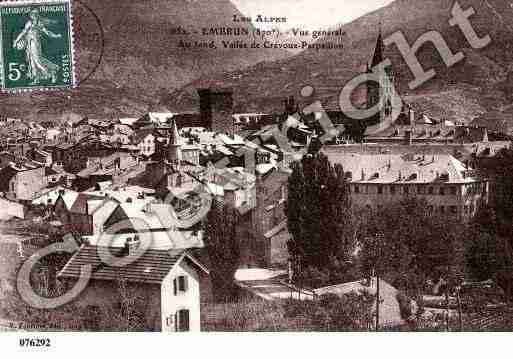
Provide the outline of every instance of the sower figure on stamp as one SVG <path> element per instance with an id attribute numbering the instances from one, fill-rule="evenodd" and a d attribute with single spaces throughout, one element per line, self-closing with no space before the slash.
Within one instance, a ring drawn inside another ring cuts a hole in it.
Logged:
<path id="1" fill-rule="evenodd" d="M 19 50 L 25 50 L 28 66 L 28 78 L 32 79 L 32 85 L 37 84 L 42 80 L 51 79 L 52 83 L 56 83 L 59 66 L 44 57 L 41 44 L 43 34 L 51 38 L 61 38 L 62 34 L 56 34 L 45 27 L 54 21 L 40 17 L 38 10 L 34 9 L 29 14 L 30 18 L 26 23 L 22 32 L 17 37 L 14 42 L 13 47 Z"/>

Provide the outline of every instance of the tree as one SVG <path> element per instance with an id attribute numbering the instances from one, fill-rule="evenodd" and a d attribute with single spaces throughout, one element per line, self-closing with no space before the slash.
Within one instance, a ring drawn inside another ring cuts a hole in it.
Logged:
<path id="1" fill-rule="evenodd" d="M 236 228 L 238 220 L 238 214 L 235 209 L 218 202 L 214 201 L 204 223 L 205 235 L 205 248 L 208 254 L 210 262 L 210 275 L 213 286 L 213 294 L 217 301 L 230 301 L 236 294 L 236 287 L 234 283 L 234 275 L 238 267 L 240 259 L 240 250 L 238 240 L 237 242 Z"/>
<path id="2" fill-rule="evenodd" d="M 512 228 L 513 210 L 513 149 L 509 148 L 500 150 L 494 157 L 488 158 L 483 158 L 476 162 L 479 170 L 484 176 L 490 180 L 490 206 L 494 209 L 496 217 L 498 230 L 504 235 L 509 235 Z"/>
<path id="3" fill-rule="evenodd" d="M 513 147 L 500 150 L 495 156 L 488 158 L 481 158 L 477 161 L 477 166 L 484 176 L 490 180 L 490 198 L 489 205 L 476 219 L 474 228 L 472 245 L 468 247 L 467 256 L 469 263 L 469 269 L 472 275 L 479 277 L 495 273 L 495 277 L 509 298 L 513 298 L 513 238 L 511 234 L 513 230 Z"/>
<path id="4" fill-rule="evenodd" d="M 499 223 L 493 207 L 484 207 L 478 213 L 468 227 L 466 244 L 465 248 L 466 264 L 467 273 L 471 280 L 478 281 L 483 281 L 491 279 L 500 285 L 510 297 L 512 293 L 513 263 L 511 259 L 508 239 L 500 235 Z"/>
<path id="5" fill-rule="evenodd" d="M 152 327 L 151 321 L 155 318 L 148 317 L 148 299 L 145 295 L 141 293 L 140 289 L 123 279 L 119 279 L 116 284 L 117 288 L 116 296 L 119 298 L 119 305 L 113 306 L 106 305 L 98 307 L 98 312 L 109 319 L 107 323 L 101 323 L 102 329 L 111 329 L 117 331 L 149 331 Z M 87 309 L 94 314 L 94 308 Z M 100 323 L 93 323 L 97 325 Z"/>
<path id="6" fill-rule="evenodd" d="M 288 246 L 290 256 L 295 263 L 295 281 L 308 279 L 308 273 L 324 273 L 324 277 L 329 281 L 334 280 L 342 280 L 346 271 L 343 266 L 349 266 L 355 246 L 354 239 L 351 229 L 351 206 L 348 185 L 343 168 L 338 165 L 332 166 L 325 154 L 306 155 L 301 162 L 297 162 L 292 165 L 292 173 L 289 179 L 288 186 L 289 190 L 286 208 L 288 227 L 291 237 Z M 335 266 L 338 276 L 333 276 L 329 271 L 329 266 Z"/>
<path id="7" fill-rule="evenodd" d="M 363 221 L 363 226 L 359 233 L 361 263 L 363 272 L 369 275 L 376 271 L 385 276 L 409 295 L 419 298 L 424 290 L 424 286 L 428 278 L 437 280 L 441 278 L 451 281 L 460 274 L 463 266 L 463 260 L 460 247 L 462 241 L 463 225 L 448 218 L 442 218 L 429 213 L 426 202 L 413 199 L 407 199 L 396 204 L 392 204 L 377 212 L 367 212 L 367 221 Z"/>

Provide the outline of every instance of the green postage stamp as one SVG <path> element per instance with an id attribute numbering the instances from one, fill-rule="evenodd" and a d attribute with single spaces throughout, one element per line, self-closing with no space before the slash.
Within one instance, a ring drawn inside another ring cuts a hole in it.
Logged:
<path id="1" fill-rule="evenodd" d="M 26 1 L 9 1 L 0 3 L 1 74 L 2 91 L 12 92 L 49 89 L 71 88 L 75 85 L 73 51 L 73 38 L 71 8 L 71 0 L 42 0 Z"/>

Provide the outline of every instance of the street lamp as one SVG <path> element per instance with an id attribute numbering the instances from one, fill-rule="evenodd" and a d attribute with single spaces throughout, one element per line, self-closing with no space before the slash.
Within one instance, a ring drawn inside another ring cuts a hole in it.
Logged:
<path id="1" fill-rule="evenodd" d="M 382 246 L 384 238 L 384 234 L 380 232 L 375 234 L 375 248 L 376 252 L 375 261 L 375 270 L 374 268 L 376 279 L 376 319 L 375 328 L 376 332 L 379 331 L 379 314 L 380 308 L 379 310 L 380 304 L 380 273 L 381 267 L 380 269 L 381 261 L 380 261 L 382 254 Z"/>

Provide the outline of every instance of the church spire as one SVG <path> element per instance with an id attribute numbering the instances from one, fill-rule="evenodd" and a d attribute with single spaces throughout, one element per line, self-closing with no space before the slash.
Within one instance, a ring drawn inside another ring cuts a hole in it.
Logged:
<path id="1" fill-rule="evenodd" d="M 181 138 L 177 129 L 176 121 L 172 118 L 172 126 L 169 137 L 168 148 L 168 160 L 171 164 L 175 165 L 175 169 L 178 169 L 182 160 L 181 143 Z"/>
<path id="2" fill-rule="evenodd" d="M 370 68 L 374 68 L 373 67 L 378 65 L 385 60 L 384 56 L 385 48 L 383 40 L 382 29 L 382 23 L 380 19 L 379 26 L 379 31 L 377 40 L 374 52 L 372 59 L 370 63 Z"/>
<path id="3" fill-rule="evenodd" d="M 179 133 L 177 129 L 176 121 L 173 119 L 171 120 L 172 124 L 172 128 L 170 132 L 169 143 L 170 144 L 176 145 L 180 145 L 181 139 Z"/>
<path id="4" fill-rule="evenodd" d="M 395 96 L 394 87 L 394 73 L 391 65 L 389 65 L 380 70 L 376 73 L 379 77 L 379 83 L 371 82 L 367 83 L 367 108 L 370 108 L 378 104 L 380 108 L 379 121 L 382 122 L 392 114 L 392 109 L 393 97 Z M 377 39 L 375 49 L 368 67 L 367 73 L 373 72 L 373 68 L 381 64 L 386 60 L 385 51 L 385 47 L 383 39 L 382 22 L 380 21 L 378 26 L 379 30 Z"/>

